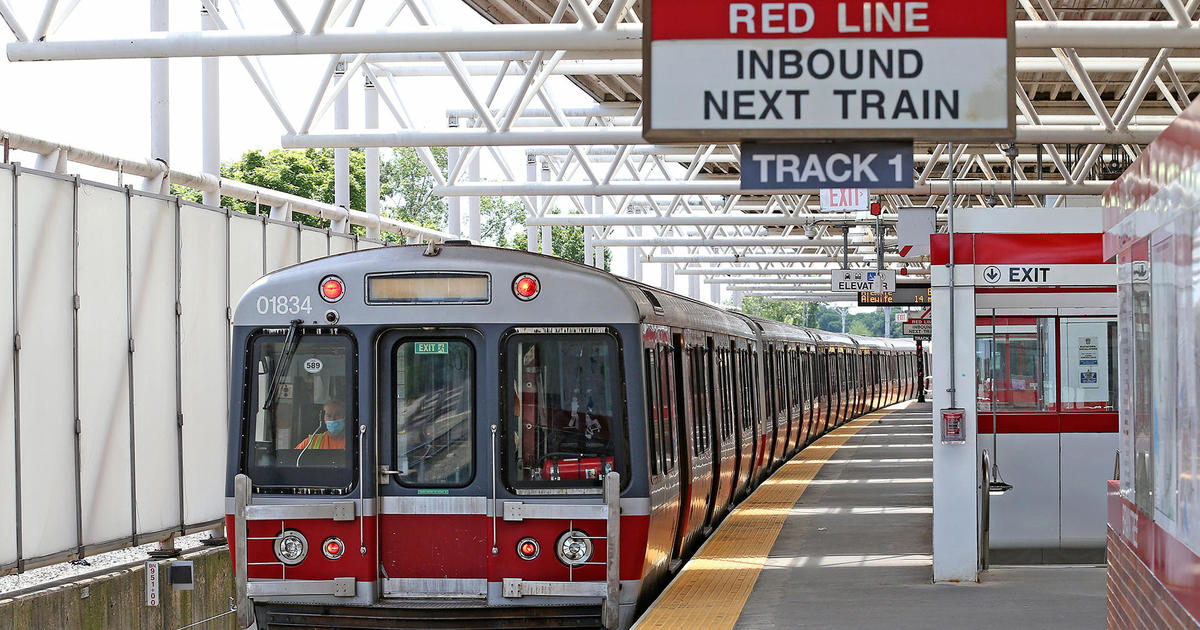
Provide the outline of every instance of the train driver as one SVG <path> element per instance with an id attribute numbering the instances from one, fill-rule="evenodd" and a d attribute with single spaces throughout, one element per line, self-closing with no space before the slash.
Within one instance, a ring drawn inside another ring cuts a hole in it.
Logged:
<path id="1" fill-rule="evenodd" d="M 297 445 L 295 449 L 342 449 L 346 448 L 345 430 L 346 426 L 345 413 L 345 404 L 340 400 L 331 398 L 323 404 L 323 423 L 316 431 Z"/>

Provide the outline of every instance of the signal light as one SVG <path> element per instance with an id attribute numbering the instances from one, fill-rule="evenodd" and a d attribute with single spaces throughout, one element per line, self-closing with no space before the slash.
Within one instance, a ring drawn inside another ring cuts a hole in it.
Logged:
<path id="1" fill-rule="evenodd" d="M 326 539 L 322 547 L 322 551 L 326 557 L 332 560 L 335 560 L 341 557 L 344 553 L 345 547 L 342 541 L 339 538 L 331 537 Z"/>
<path id="2" fill-rule="evenodd" d="M 540 546 L 536 540 L 532 538 L 527 537 L 520 540 L 517 545 L 517 553 L 520 558 L 527 561 L 535 559 L 540 554 Z"/>
<path id="3" fill-rule="evenodd" d="M 907 267 L 903 267 L 899 270 L 899 274 L 902 276 L 906 276 L 908 275 L 908 271 Z"/>
<path id="4" fill-rule="evenodd" d="M 875 201 L 870 203 L 870 214 L 873 216 L 879 216 L 881 213 L 881 202 Z"/>
<path id="5" fill-rule="evenodd" d="M 340 300 L 344 294 L 344 285 L 341 279 L 336 276 L 331 275 L 325 277 L 320 284 L 320 292 L 323 299 L 328 302 L 336 302 Z"/>
<path id="6" fill-rule="evenodd" d="M 537 278 L 531 274 L 521 274 L 514 279 L 513 286 L 514 295 L 520 300 L 525 301 L 529 301 L 537 297 L 540 292 L 540 284 Z"/>

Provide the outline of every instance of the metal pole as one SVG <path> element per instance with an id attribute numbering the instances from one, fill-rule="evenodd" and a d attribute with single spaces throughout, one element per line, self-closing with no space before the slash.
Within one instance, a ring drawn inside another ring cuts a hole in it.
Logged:
<path id="1" fill-rule="evenodd" d="M 351 206 L 350 197 L 349 148 L 334 148 L 335 185 L 335 205 L 348 210 Z M 337 130 L 344 130 L 349 128 L 349 96 L 347 91 L 342 90 L 334 100 L 334 125 Z M 349 222 L 345 219 L 332 219 L 330 226 L 331 231 L 338 233 L 344 233 L 348 232 Z M 346 67 L 344 62 L 338 62 L 335 69 L 334 82 L 340 81 L 345 72 Z"/>
<path id="2" fill-rule="evenodd" d="M 842 227 L 842 269 L 850 269 L 850 225 L 843 222 Z"/>
<path id="3" fill-rule="evenodd" d="M 950 164 L 948 170 L 948 213 L 949 255 L 947 267 L 949 278 L 950 295 L 948 316 L 950 324 L 949 333 L 950 346 L 947 350 L 949 355 L 949 379 L 947 391 L 950 395 L 950 408 L 956 408 L 956 391 L 955 378 L 956 374 L 955 349 L 955 332 L 956 328 L 955 311 L 956 292 L 955 287 L 955 275 L 954 188 L 955 163 L 953 142 L 947 142 L 947 149 L 950 159 Z"/>
<path id="4" fill-rule="evenodd" d="M 535 206 L 540 203 L 540 197 L 531 196 L 526 204 L 527 252 L 537 252 L 538 230 L 536 226 L 529 225 L 529 219 L 533 217 L 535 212 Z M 536 183 L 538 176 L 537 157 L 530 153 L 527 153 L 526 181 L 532 183 Z"/>
<path id="5" fill-rule="evenodd" d="M 474 242 L 479 242 L 481 235 L 481 198 L 477 196 L 468 197 L 467 205 L 468 211 L 468 231 L 467 236 Z M 468 174 L 470 181 L 476 182 L 480 180 L 481 176 L 480 169 L 480 152 L 475 152 L 468 165 Z"/>
<path id="6" fill-rule="evenodd" d="M 545 255 L 553 255 L 553 241 L 552 226 L 542 226 L 541 231 L 541 253 Z M 549 162 L 548 159 L 541 164 L 541 180 L 548 182 L 551 178 L 551 172 Z M 546 205 L 543 209 L 543 214 L 548 214 L 550 210 L 549 205 L 554 202 L 554 197 L 546 198 Z"/>
<path id="7" fill-rule="evenodd" d="M 368 214 L 378 217 L 381 212 L 380 185 L 380 165 L 379 150 L 375 148 L 367 148 L 365 152 L 365 184 L 366 210 Z M 367 77 L 364 88 L 365 125 L 369 128 L 379 128 L 379 114 L 378 91 L 371 79 Z M 379 227 L 367 226 L 366 231 L 366 237 L 373 239 L 378 239 L 380 235 Z"/>
<path id="8" fill-rule="evenodd" d="M 201 170 L 205 173 L 220 175 L 220 148 L 219 83 L 219 69 L 220 59 L 216 57 L 206 57 L 201 60 L 202 154 Z M 201 29 L 205 31 L 217 30 L 216 20 L 210 15 L 206 6 L 201 6 Z M 219 191 L 203 191 L 203 203 L 212 206 L 221 206 Z M 212 5 L 216 6 L 217 0 L 212 0 Z"/>
<path id="9" fill-rule="evenodd" d="M 455 235 L 460 235 L 462 231 L 461 208 L 461 198 L 455 197 L 450 197 L 447 201 L 447 214 L 448 220 L 447 231 Z M 457 166 L 462 157 L 462 149 L 459 147 L 447 147 L 447 167 L 449 172 L 453 173 L 459 167 Z M 448 121 L 449 128 L 457 128 L 459 124 L 458 117 L 452 115 Z"/>
<path id="10" fill-rule="evenodd" d="M 620 556 L 620 522 L 621 518 L 620 497 L 620 475 L 615 471 L 610 471 L 603 477 L 602 490 L 606 508 L 606 592 L 602 617 L 604 627 L 611 629 L 619 628 Z"/>
<path id="11" fill-rule="evenodd" d="M 169 89 L 170 66 L 169 59 L 163 58 L 150 59 L 150 148 L 151 158 L 169 165 L 170 151 Z M 169 31 L 169 0 L 150 0 L 150 23 L 151 31 Z M 169 179 L 165 173 L 160 177 L 152 178 L 146 182 L 145 190 L 162 194 L 169 194 Z"/>

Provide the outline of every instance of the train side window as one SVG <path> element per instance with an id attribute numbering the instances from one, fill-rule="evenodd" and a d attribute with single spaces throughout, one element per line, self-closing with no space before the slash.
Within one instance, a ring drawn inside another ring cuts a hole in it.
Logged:
<path id="1" fill-rule="evenodd" d="M 674 431 L 677 411 L 674 407 L 675 396 L 673 375 L 674 371 L 673 361 L 668 347 L 660 344 L 658 348 L 661 398 L 660 403 L 662 411 L 662 424 L 664 463 L 663 472 L 671 472 L 675 467 L 677 445 Z"/>
<path id="2" fill-rule="evenodd" d="M 657 364 L 654 350 L 650 348 L 643 348 L 643 355 L 644 385 L 647 411 L 646 416 L 647 430 L 646 432 L 649 438 L 648 450 L 651 470 L 651 474 L 656 475 L 661 472 L 661 447 L 660 422 L 659 418 L 660 410 L 658 403 Z"/>

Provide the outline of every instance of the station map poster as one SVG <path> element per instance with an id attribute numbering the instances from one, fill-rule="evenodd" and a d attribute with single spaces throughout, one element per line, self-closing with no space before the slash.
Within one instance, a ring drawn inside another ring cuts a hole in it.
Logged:
<path id="1" fill-rule="evenodd" d="M 834 138 L 939 140 L 1010 140 L 1015 132 L 1013 4 L 1004 0 L 938 0 L 871 2 L 836 0 L 779 1 L 683 0 L 648 0 L 643 57 L 646 86 L 644 136 L 649 141 L 737 141 L 743 139 L 829 139 Z"/>

